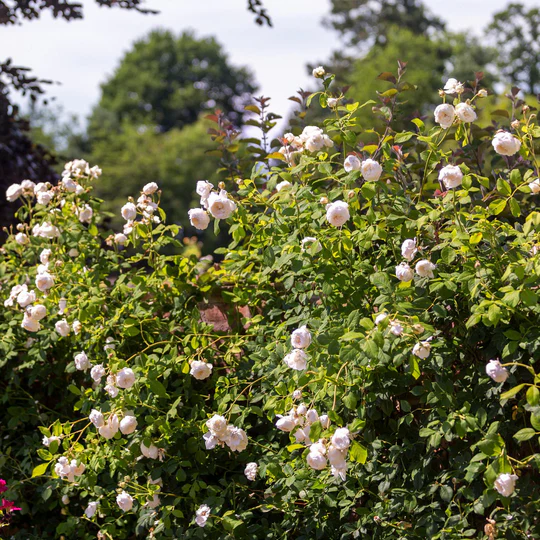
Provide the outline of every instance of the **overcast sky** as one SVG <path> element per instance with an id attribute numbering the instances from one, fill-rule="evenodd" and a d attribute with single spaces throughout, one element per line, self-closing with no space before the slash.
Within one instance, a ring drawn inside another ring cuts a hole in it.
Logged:
<path id="1" fill-rule="evenodd" d="M 46 14 L 38 21 L 25 22 L 20 26 L 0 28 L 0 59 L 11 57 L 17 65 L 32 67 L 36 75 L 58 81 L 59 85 L 53 87 L 48 91 L 66 111 L 85 117 L 99 98 L 99 85 L 113 72 L 124 52 L 128 50 L 132 42 L 155 28 L 166 28 L 178 32 L 193 28 L 199 36 L 215 36 L 223 46 L 234 64 L 250 66 L 260 86 L 260 93 L 272 97 L 272 110 L 284 116 L 292 104 L 286 99 L 300 87 L 307 88 L 312 81 L 306 73 L 305 65 L 309 62 L 324 61 L 339 45 L 337 34 L 321 26 L 321 20 L 329 11 L 330 0 L 264 0 L 271 15 L 274 28 L 260 27 L 254 23 L 253 15 L 246 10 L 246 0 L 147 0 L 146 5 L 160 11 L 160 15 L 144 15 L 119 9 L 99 8 L 93 0 L 81 0 L 84 5 L 85 20 L 68 22 L 57 20 Z M 507 0 L 427 0 L 426 3 L 433 12 L 448 22 L 450 29 L 479 31 L 490 21 L 491 15 L 508 4 Z M 520 0 L 525 4 L 536 7 L 538 0 Z"/>

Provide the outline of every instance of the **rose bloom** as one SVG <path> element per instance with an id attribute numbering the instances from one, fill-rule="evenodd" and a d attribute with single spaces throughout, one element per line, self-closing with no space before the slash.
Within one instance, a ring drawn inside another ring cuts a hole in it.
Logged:
<path id="1" fill-rule="evenodd" d="M 310 451 L 307 457 L 307 462 L 309 466 L 315 470 L 322 470 L 326 467 L 327 463 L 327 459 L 322 453 Z"/>
<path id="2" fill-rule="evenodd" d="M 414 278 L 414 273 L 412 269 L 406 262 L 401 262 L 395 269 L 396 277 L 403 282 L 409 282 Z"/>
<path id="3" fill-rule="evenodd" d="M 455 111 L 453 106 L 449 104 L 442 104 L 437 106 L 434 112 L 435 122 L 439 124 L 443 129 L 447 129 L 451 127 L 453 123 L 455 115 Z"/>
<path id="4" fill-rule="evenodd" d="M 205 527 L 207 521 L 209 516 L 210 516 L 211 509 L 208 505 L 204 504 L 197 508 L 195 521 L 197 525 L 201 527 Z"/>
<path id="5" fill-rule="evenodd" d="M 506 497 L 511 496 L 515 489 L 515 484 L 518 476 L 514 474 L 503 473 L 498 476 L 494 483 L 495 489 L 502 495 Z"/>
<path id="6" fill-rule="evenodd" d="M 336 98 L 330 97 L 332 98 L 328 98 L 327 103 L 328 107 L 333 109 L 334 108 L 337 106 L 340 98 Z"/>
<path id="7" fill-rule="evenodd" d="M 293 186 L 292 185 L 289 181 L 283 180 L 285 181 L 280 182 L 276 185 L 276 189 L 278 193 L 284 189 L 287 189 Z"/>
<path id="8" fill-rule="evenodd" d="M 158 189 L 158 184 L 154 182 L 150 182 L 145 185 L 142 190 L 143 194 L 147 195 L 151 195 L 157 191 Z"/>
<path id="9" fill-rule="evenodd" d="M 450 94 L 460 94 L 463 92 L 464 88 L 464 84 L 458 81 L 454 78 L 449 78 L 446 83 L 444 87 L 444 89 L 445 93 Z"/>
<path id="10" fill-rule="evenodd" d="M 75 335 L 77 335 L 81 332 L 82 328 L 82 323 L 78 320 L 74 320 L 72 324 L 72 328 Z"/>
<path id="11" fill-rule="evenodd" d="M 8 202 L 13 202 L 21 196 L 23 191 L 21 185 L 16 183 L 10 185 L 6 191 L 6 198 Z"/>
<path id="12" fill-rule="evenodd" d="M 116 375 L 116 385 L 121 388 L 125 389 L 129 389 L 134 385 L 136 378 L 134 371 L 130 368 L 122 368 Z"/>
<path id="13" fill-rule="evenodd" d="M 208 432 L 204 434 L 203 435 L 203 439 L 205 444 L 205 448 L 208 450 L 215 448 L 215 447 L 219 441 L 218 437 L 211 433 L 212 432 Z"/>
<path id="14" fill-rule="evenodd" d="M 390 331 L 393 335 L 397 336 L 401 336 L 403 332 L 403 326 L 399 323 L 393 320 L 390 324 Z"/>
<path id="15" fill-rule="evenodd" d="M 116 500 L 117 504 L 121 510 L 125 512 L 131 510 L 133 506 L 133 499 L 127 492 L 123 491 L 121 493 L 117 495 Z"/>
<path id="16" fill-rule="evenodd" d="M 101 378 L 105 375 L 105 369 L 102 364 L 98 364 L 98 365 L 93 366 L 90 372 L 91 378 L 97 383 L 101 382 Z"/>
<path id="17" fill-rule="evenodd" d="M 69 325 L 65 319 L 63 319 L 55 323 L 55 329 L 58 334 L 63 337 L 67 337 L 69 334 L 71 329 L 70 329 Z"/>
<path id="18" fill-rule="evenodd" d="M 78 214 L 78 218 L 81 223 L 90 223 L 92 219 L 93 215 L 93 209 L 87 204 L 86 204 L 83 209 L 79 209 L 77 213 Z"/>
<path id="19" fill-rule="evenodd" d="M 45 273 L 37 274 L 35 282 L 36 286 L 40 291 L 44 292 L 51 288 L 54 284 L 54 279 L 52 275 L 47 272 L 43 272 Z"/>
<path id="20" fill-rule="evenodd" d="M 89 419 L 93 425 L 97 428 L 98 428 L 102 427 L 105 423 L 103 414 L 99 411 L 95 409 L 92 409 L 90 414 L 89 415 Z"/>
<path id="21" fill-rule="evenodd" d="M 254 481 L 256 478 L 258 471 L 258 464 L 255 462 L 251 462 L 247 464 L 245 468 L 244 473 L 246 477 L 249 481 Z"/>
<path id="22" fill-rule="evenodd" d="M 228 425 L 226 435 L 226 443 L 232 451 L 242 452 L 247 447 L 248 441 L 247 434 L 243 429 L 233 426 Z"/>
<path id="23" fill-rule="evenodd" d="M 28 291 L 26 287 L 26 286 L 24 286 L 25 288 L 18 294 L 17 299 L 17 303 L 23 308 L 36 301 L 36 296 L 35 291 Z"/>
<path id="24" fill-rule="evenodd" d="M 196 192 L 201 198 L 200 202 L 203 207 L 207 209 L 208 198 L 214 186 L 209 182 L 205 180 L 197 182 Z"/>
<path id="25" fill-rule="evenodd" d="M 284 362 L 291 368 L 298 371 L 306 369 L 308 356 L 302 349 L 294 349 L 291 353 L 287 354 L 284 359 Z"/>
<path id="26" fill-rule="evenodd" d="M 421 277 L 426 277 L 433 278 L 434 276 L 433 271 L 437 266 L 425 259 L 418 261 L 415 267 L 416 273 Z"/>
<path id="27" fill-rule="evenodd" d="M 40 254 L 40 262 L 45 265 L 46 264 L 48 263 L 52 252 L 50 249 L 44 249 Z"/>
<path id="28" fill-rule="evenodd" d="M 29 238 L 28 237 L 25 233 L 20 232 L 15 235 L 15 241 L 20 245 L 25 245 L 29 242 Z"/>
<path id="29" fill-rule="evenodd" d="M 532 193 L 535 194 L 536 194 L 540 193 L 540 179 L 537 178 L 528 184 L 529 188 L 530 188 Z"/>
<path id="30" fill-rule="evenodd" d="M 294 349 L 303 349 L 308 347 L 311 343 L 311 334 L 305 325 L 297 329 L 292 332 L 291 337 L 291 343 Z"/>
<path id="31" fill-rule="evenodd" d="M 416 239 L 407 239 L 402 243 L 401 251 L 402 255 L 406 260 L 411 261 L 418 250 L 416 244 Z"/>
<path id="32" fill-rule="evenodd" d="M 475 111 L 469 104 L 465 103 L 460 103 L 456 106 L 455 111 L 456 115 L 462 122 L 469 123 L 473 122 L 477 119 L 477 115 Z"/>
<path id="33" fill-rule="evenodd" d="M 462 184 L 463 174 L 459 166 L 447 165 L 440 170 L 438 178 L 444 185 L 448 189 L 452 189 L 457 187 Z"/>
<path id="34" fill-rule="evenodd" d="M 136 219 L 137 214 L 137 210 L 135 204 L 128 202 L 121 209 L 121 214 L 123 218 L 127 221 L 132 221 Z"/>
<path id="35" fill-rule="evenodd" d="M 296 428 L 297 423 L 294 417 L 287 415 L 288 416 L 283 416 L 279 418 L 275 425 L 280 430 L 285 432 L 289 432 L 293 430 L 295 426 Z"/>
<path id="36" fill-rule="evenodd" d="M 237 209 L 236 205 L 233 201 L 229 199 L 225 190 L 221 190 L 219 194 L 215 193 L 211 193 L 208 198 L 208 208 L 211 215 L 217 219 L 227 219 Z"/>
<path id="37" fill-rule="evenodd" d="M 314 237 L 305 237 L 301 242 L 301 251 L 304 252 L 308 250 L 311 250 L 311 245 L 315 245 L 314 249 L 316 253 L 320 252 L 322 249 L 322 247 L 319 241 Z"/>
<path id="38" fill-rule="evenodd" d="M 32 318 L 38 321 L 42 319 L 47 315 L 47 311 L 45 306 L 41 304 L 36 304 L 29 309 L 29 313 Z"/>
<path id="39" fill-rule="evenodd" d="M 137 426 L 137 421 L 135 416 L 127 414 L 120 422 L 119 427 L 122 434 L 126 435 L 130 434 L 134 432 Z"/>
<path id="40" fill-rule="evenodd" d="M 350 155 L 348 156 L 347 156 L 344 162 L 344 168 L 346 172 L 350 172 L 354 170 L 360 170 L 362 165 L 361 161 L 354 155 Z"/>
<path id="41" fill-rule="evenodd" d="M 152 444 L 148 447 L 146 447 L 141 441 L 140 449 L 143 456 L 150 459 L 157 459 L 159 455 L 159 448 Z"/>
<path id="42" fill-rule="evenodd" d="M 25 312 L 23 316 L 23 320 L 21 324 L 21 327 L 26 330 L 30 332 L 36 332 L 40 330 L 41 326 L 39 322 L 35 319 L 30 316 L 28 312 Z"/>
<path id="43" fill-rule="evenodd" d="M 381 313 L 376 316 L 375 321 L 374 321 L 376 326 L 377 326 L 388 317 L 388 314 L 386 313 Z"/>
<path id="44" fill-rule="evenodd" d="M 507 369 L 501 365 L 500 361 L 492 359 L 486 365 L 486 374 L 496 382 L 499 383 L 504 383 L 509 376 Z"/>
<path id="45" fill-rule="evenodd" d="M 342 201 L 336 201 L 327 205 L 326 217 L 327 221 L 332 225 L 336 227 L 339 227 L 346 223 L 346 222 L 350 217 L 349 207 L 347 203 Z"/>
<path id="46" fill-rule="evenodd" d="M 211 375 L 213 367 L 212 364 L 201 361 L 195 360 L 191 363 L 190 370 L 190 374 L 198 380 L 203 380 L 207 378 Z"/>
<path id="47" fill-rule="evenodd" d="M 114 236 L 114 242 L 119 245 L 122 246 L 128 241 L 128 239 L 126 235 L 122 233 L 116 233 Z"/>
<path id="48" fill-rule="evenodd" d="M 495 135 L 492 141 L 492 144 L 496 152 L 501 155 L 507 156 L 511 156 L 517 153 L 521 146 L 521 142 L 513 135 L 511 133 L 500 130 Z"/>
<path id="49" fill-rule="evenodd" d="M 89 502 L 86 509 L 85 510 L 85 514 L 87 518 L 91 519 L 95 514 L 97 510 L 99 502 L 95 501 L 90 501 L 92 502 Z"/>
<path id="50" fill-rule="evenodd" d="M 227 423 L 226 419 L 222 416 L 218 415 L 213 415 L 210 419 L 206 421 L 206 425 L 212 434 L 219 436 L 225 436 L 227 428 Z"/>
<path id="51" fill-rule="evenodd" d="M 54 193 L 51 191 L 44 191 L 46 192 L 41 192 L 37 193 L 37 203 L 45 206 L 49 204 L 53 197 Z"/>
<path id="52" fill-rule="evenodd" d="M 340 450 L 345 450 L 349 447 L 350 443 L 350 433 L 348 428 L 338 428 L 335 432 L 331 439 L 331 442 L 334 447 Z"/>
<path id="53" fill-rule="evenodd" d="M 190 222 L 192 226 L 199 230 L 206 230 L 210 222 L 210 218 L 206 211 L 197 207 L 196 209 L 191 209 L 188 211 L 188 215 Z"/>
<path id="54" fill-rule="evenodd" d="M 377 162 L 371 159 L 368 159 L 362 162 L 361 169 L 362 175 L 366 181 L 377 181 L 380 177 L 382 173 L 382 166 Z"/>
<path id="55" fill-rule="evenodd" d="M 90 363 L 87 356 L 84 352 L 82 352 L 76 355 L 75 355 L 74 359 L 75 365 L 77 370 L 85 370 L 89 368 L 90 367 Z"/>
<path id="56" fill-rule="evenodd" d="M 421 359 L 426 359 L 430 354 L 431 346 L 429 342 L 428 341 L 424 341 L 415 344 L 412 351 L 413 354 Z"/>
<path id="57" fill-rule="evenodd" d="M 116 414 L 112 414 L 108 419 L 106 424 L 102 426 L 98 429 L 99 434 L 106 439 L 110 439 L 114 437 L 114 436 L 118 431 L 119 426 L 119 422 L 118 418 Z"/>
<path id="58" fill-rule="evenodd" d="M 312 72 L 313 77 L 318 78 L 324 78 L 325 74 L 326 74 L 325 70 L 323 66 L 319 66 L 319 67 L 314 68 Z"/>

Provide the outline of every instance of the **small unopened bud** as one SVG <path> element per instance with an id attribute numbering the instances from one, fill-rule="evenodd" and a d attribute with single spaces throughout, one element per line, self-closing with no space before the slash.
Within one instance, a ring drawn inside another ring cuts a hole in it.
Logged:
<path id="1" fill-rule="evenodd" d="M 223 182 L 219 182 L 218 187 L 221 189 L 225 189 L 225 183 Z"/>
<path id="2" fill-rule="evenodd" d="M 520 121 L 518 120 L 514 120 L 511 124 L 511 126 L 512 128 L 517 130 L 518 129 L 520 125 Z"/>
<path id="3" fill-rule="evenodd" d="M 355 192 L 352 190 L 351 189 L 348 193 L 348 199 L 351 199 L 355 197 Z"/>
<path id="4" fill-rule="evenodd" d="M 18 231 L 22 232 L 25 228 L 24 224 L 20 223 L 16 227 Z"/>
<path id="5" fill-rule="evenodd" d="M 525 113 L 529 111 L 530 109 L 530 107 L 529 106 L 525 104 L 522 108 L 522 112 Z"/>
<path id="6" fill-rule="evenodd" d="M 329 201 L 327 197 L 323 196 L 324 197 L 321 197 L 319 202 L 324 205 L 328 204 Z"/>
<path id="7" fill-rule="evenodd" d="M 440 97 L 444 97 L 445 95 L 445 94 L 444 90 L 440 89 L 439 89 L 438 93 Z"/>
<path id="8" fill-rule="evenodd" d="M 425 331 L 424 327 L 420 324 L 416 324 L 412 326 L 413 332 L 416 334 L 421 334 Z"/>
<path id="9" fill-rule="evenodd" d="M 488 96 L 488 93 L 486 89 L 480 89 L 478 92 L 478 97 L 484 98 Z"/>

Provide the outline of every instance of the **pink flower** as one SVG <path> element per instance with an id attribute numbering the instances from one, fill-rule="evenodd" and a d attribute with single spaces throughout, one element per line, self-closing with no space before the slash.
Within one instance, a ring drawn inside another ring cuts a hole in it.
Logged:
<path id="1" fill-rule="evenodd" d="M 3 510 L 7 512 L 18 511 L 22 509 L 14 506 L 14 502 L 13 501 L 9 501 L 5 499 L 2 499 L 2 506 L 0 506 L 0 511 Z"/>
<path id="2" fill-rule="evenodd" d="M 0 493 L 2 493 L 6 492 L 8 488 L 7 489 L 6 481 L 4 479 L 0 479 Z"/>

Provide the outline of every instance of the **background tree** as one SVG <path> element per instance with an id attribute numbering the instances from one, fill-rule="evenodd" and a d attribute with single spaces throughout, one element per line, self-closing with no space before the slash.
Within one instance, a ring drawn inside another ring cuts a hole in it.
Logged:
<path id="1" fill-rule="evenodd" d="M 512 3 L 503 11 L 496 13 L 492 22 L 487 28 L 487 33 L 494 41 L 498 52 L 497 65 L 502 76 L 512 84 L 520 87 L 524 92 L 536 94 L 540 92 L 540 10 L 532 7 L 528 12 L 522 3 Z"/>

